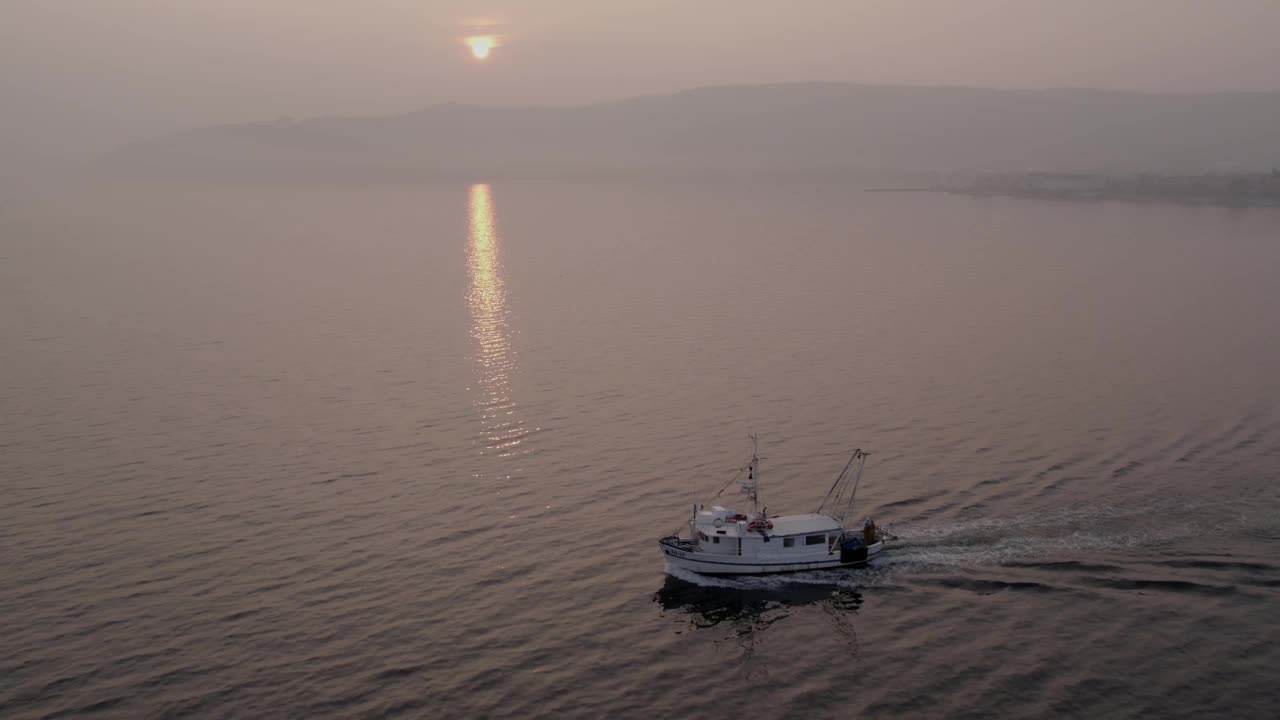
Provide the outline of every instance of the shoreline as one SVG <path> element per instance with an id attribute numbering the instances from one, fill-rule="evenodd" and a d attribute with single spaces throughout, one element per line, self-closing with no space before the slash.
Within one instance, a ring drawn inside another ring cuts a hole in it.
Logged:
<path id="1" fill-rule="evenodd" d="M 1051 200 L 1082 203 L 1097 202 L 1125 202 L 1145 204 L 1163 204 L 1190 207 L 1259 208 L 1280 208 L 1280 200 L 1257 198 L 1233 199 L 1209 196 L 1156 196 L 1127 193 L 1114 193 L 1108 192 L 1084 193 L 1030 191 L 1012 191 L 976 190 L 960 188 L 938 188 L 930 191 L 934 192 L 973 197 L 1006 197 L 1017 199 Z"/>

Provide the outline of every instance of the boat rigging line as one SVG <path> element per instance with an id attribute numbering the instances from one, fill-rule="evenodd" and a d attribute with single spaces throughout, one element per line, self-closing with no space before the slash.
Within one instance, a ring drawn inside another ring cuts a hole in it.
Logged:
<path id="1" fill-rule="evenodd" d="M 843 524 L 849 512 L 852 508 L 866 459 L 870 453 L 859 449 L 854 450 L 850 458 L 835 480 L 815 512 L 835 517 Z M 844 499 L 848 492 L 847 503 Z"/>

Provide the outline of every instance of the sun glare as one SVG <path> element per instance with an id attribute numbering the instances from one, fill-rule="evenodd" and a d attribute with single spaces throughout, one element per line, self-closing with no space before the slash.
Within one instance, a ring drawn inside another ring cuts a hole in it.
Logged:
<path id="1" fill-rule="evenodd" d="M 485 60 L 490 56 L 492 49 L 498 46 L 497 37 L 490 35 L 484 35 L 482 36 L 472 36 L 465 39 L 466 44 L 470 47 L 473 57 L 478 60 Z"/>

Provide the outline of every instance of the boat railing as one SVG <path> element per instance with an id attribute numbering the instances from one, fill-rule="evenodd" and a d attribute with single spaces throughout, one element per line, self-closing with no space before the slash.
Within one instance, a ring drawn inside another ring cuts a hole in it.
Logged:
<path id="1" fill-rule="evenodd" d="M 693 552 L 699 549 L 697 544 L 689 540 L 681 538 L 677 535 L 669 535 L 660 539 L 661 543 L 681 550 Z"/>

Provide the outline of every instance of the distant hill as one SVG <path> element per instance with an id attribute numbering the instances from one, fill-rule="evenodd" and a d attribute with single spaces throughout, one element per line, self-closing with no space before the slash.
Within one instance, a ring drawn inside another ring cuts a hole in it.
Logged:
<path id="1" fill-rule="evenodd" d="M 1260 171 L 1280 166 L 1280 94 L 1163 95 L 1071 89 L 1018 91 L 947 87 L 898 87 L 824 83 L 700 88 L 674 94 L 571 107 L 495 107 L 448 104 L 388 117 L 280 121 L 206 128 L 121 148 L 106 158 L 105 166 L 114 172 L 213 179 L 312 179 L 319 180 L 580 175 L 808 173 L 1067 171 Z"/>

